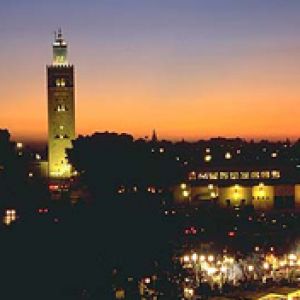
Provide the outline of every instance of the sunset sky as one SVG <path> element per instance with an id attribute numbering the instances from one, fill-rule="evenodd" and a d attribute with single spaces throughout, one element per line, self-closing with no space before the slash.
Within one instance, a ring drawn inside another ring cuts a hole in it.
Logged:
<path id="1" fill-rule="evenodd" d="M 67 0 L 25 0 L 0 1 L 0 128 L 8 128 L 15 140 L 46 140 L 47 131 L 46 65 L 51 63 L 53 31 L 61 26 L 65 37 L 69 44 L 70 62 L 76 66 L 76 126 L 78 134 L 88 134 L 98 131 L 128 132 L 137 137 L 148 136 L 155 127 L 160 138 L 192 140 L 216 136 L 255 138 L 300 138 L 300 0 Z"/>

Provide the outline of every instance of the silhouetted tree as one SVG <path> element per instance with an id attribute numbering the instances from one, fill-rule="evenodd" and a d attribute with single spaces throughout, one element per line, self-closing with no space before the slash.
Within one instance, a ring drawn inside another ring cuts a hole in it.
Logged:
<path id="1" fill-rule="evenodd" d="M 158 198 L 161 194 L 152 194 L 146 191 L 148 186 L 154 186 L 163 189 L 169 186 L 179 178 L 180 170 L 173 154 L 159 148 L 159 146 L 141 139 L 135 141 L 131 135 L 123 134 L 109 133 L 96 133 L 91 136 L 80 136 L 73 143 L 73 149 L 67 150 L 70 163 L 81 173 L 81 179 L 89 188 L 93 194 L 95 200 L 92 211 L 84 217 L 84 221 L 78 223 L 88 227 L 90 231 L 89 248 L 97 249 L 99 257 L 99 270 L 107 270 L 106 276 L 103 273 L 103 281 L 114 267 L 120 274 L 138 276 L 149 273 L 153 271 L 155 262 L 169 257 L 168 230 L 163 215 L 160 210 Z M 120 195 L 116 192 L 122 186 L 129 192 Z"/>
<path id="2" fill-rule="evenodd" d="M 180 179 L 181 175 L 181 170 L 175 160 L 174 153 L 166 151 L 164 148 L 155 148 L 152 142 L 147 142 L 141 139 L 135 141 L 132 136 L 126 134 L 106 133 L 96 133 L 91 136 L 79 136 L 73 143 L 73 148 L 67 151 L 69 160 L 74 167 L 81 173 L 82 180 L 87 183 L 93 192 L 97 194 L 114 194 L 120 186 L 130 187 L 136 186 L 144 191 L 147 186 L 153 186 L 166 188 Z"/>

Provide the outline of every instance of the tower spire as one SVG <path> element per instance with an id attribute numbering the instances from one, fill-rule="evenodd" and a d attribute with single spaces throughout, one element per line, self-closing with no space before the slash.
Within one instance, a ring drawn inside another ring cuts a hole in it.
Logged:
<path id="1" fill-rule="evenodd" d="M 63 37 L 61 28 L 58 28 L 58 29 L 57 33 L 55 30 L 55 38 L 53 44 L 53 65 L 66 65 L 68 64 L 67 53 L 67 44 Z"/>
<path id="2" fill-rule="evenodd" d="M 154 129 L 152 133 L 152 136 L 151 141 L 153 142 L 157 142 L 158 140 L 156 130 Z"/>

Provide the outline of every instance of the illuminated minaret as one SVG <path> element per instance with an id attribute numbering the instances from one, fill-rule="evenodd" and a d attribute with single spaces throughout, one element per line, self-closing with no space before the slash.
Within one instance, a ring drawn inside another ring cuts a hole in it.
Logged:
<path id="1" fill-rule="evenodd" d="M 53 43 L 53 61 L 51 65 L 47 67 L 48 95 L 48 147 L 49 177 L 52 178 L 69 178 L 71 175 L 71 168 L 66 158 L 66 148 L 70 148 L 72 145 L 71 141 L 75 138 L 75 114 L 74 91 L 74 67 L 68 64 L 67 49 L 67 44 L 63 37 L 60 29 L 57 34 L 55 32 L 55 39 Z"/>

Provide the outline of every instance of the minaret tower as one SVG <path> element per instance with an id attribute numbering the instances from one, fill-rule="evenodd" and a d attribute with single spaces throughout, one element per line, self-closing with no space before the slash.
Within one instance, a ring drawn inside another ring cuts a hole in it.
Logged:
<path id="1" fill-rule="evenodd" d="M 55 34 L 55 38 L 53 44 L 53 60 L 51 65 L 47 67 L 48 95 L 48 150 L 49 172 L 49 177 L 55 179 L 65 179 L 71 177 L 71 167 L 66 158 L 66 149 L 72 147 L 72 140 L 75 139 L 75 114 L 74 91 L 74 66 L 68 64 L 67 50 L 67 44 L 62 35 L 61 28 Z"/>

